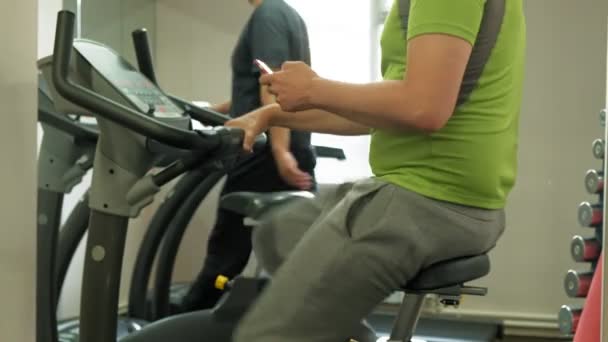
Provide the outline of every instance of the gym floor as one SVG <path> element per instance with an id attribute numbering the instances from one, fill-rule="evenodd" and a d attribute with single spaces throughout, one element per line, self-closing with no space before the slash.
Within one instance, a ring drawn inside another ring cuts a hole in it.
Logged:
<path id="1" fill-rule="evenodd" d="M 501 330 L 499 324 L 481 323 L 471 323 L 446 320 L 432 319 L 426 319 L 422 318 L 419 322 L 416 332 L 415 337 L 428 342 L 545 342 L 568 341 L 571 339 L 555 339 L 524 337 L 510 337 L 498 338 L 501 334 Z M 389 315 L 375 314 L 368 318 L 368 322 L 374 327 L 378 334 L 384 335 L 388 335 L 392 325 L 394 317 Z"/>
<path id="2" fill-rule="evenodd" d="M 549 342 L 564 341 L 568 341 L 565 339 L 545 339 L 541 338 L 521 337 L 514 337 L 512 338 L 507 338 L 499 340 L 501 342 Z"/>

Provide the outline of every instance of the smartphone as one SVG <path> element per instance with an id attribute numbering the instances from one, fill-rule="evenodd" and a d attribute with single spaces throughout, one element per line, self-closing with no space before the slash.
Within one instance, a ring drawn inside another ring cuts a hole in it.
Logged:
<path id="1" fill-rule="evenodd" d="M 273 72 L 271 68 L 265 63 L 262 61 L 258 59 L 255 59 L 254 62 L 261 70 L 263 74 L 273 74 Z"/>

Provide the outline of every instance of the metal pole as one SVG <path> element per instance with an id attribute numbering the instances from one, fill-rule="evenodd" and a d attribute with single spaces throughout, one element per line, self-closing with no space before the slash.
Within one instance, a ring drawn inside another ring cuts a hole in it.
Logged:
<path id="1" fill-rule="evenodd" d="M 404 297 L 395 320 L 388 342 L 409 342 L 413 335 L 421 313 L 425 297 L 425 294 L 408 294 L 406 293 Z"/>
<path id="2" fill-rule="evenodd" d="M 92 210 L 90 220 L 83 275 L 80 315 L 80 342 L 113 342 L 117 340 L 117 324 L 120 281 L 128 222 L 128 218 Z"/>

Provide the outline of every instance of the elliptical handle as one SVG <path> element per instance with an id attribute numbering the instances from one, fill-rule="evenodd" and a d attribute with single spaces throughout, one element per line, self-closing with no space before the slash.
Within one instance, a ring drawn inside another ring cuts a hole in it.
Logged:
<path id="1" fill-rule="evenodd" d="M 52 77 L 56 90 L 65 98 L 85 108 L 89 109 L 98 115 L 134 131 L 142 135 L 174 147 L 187 149 L 206 148 L 216 144 L 217 140 L 213 132 L 201 132 L 202 134 L 173 127 L 124 106 L 71 82 L 68 77 L 74 37 L 74 30 L 75 14 L 63 9 L 58 15 L 56 34 L 55 39 Z M 212 138 L 210 142 L 207 138 Z"/>
<path id="2" fill-rule="evenodd" d="M 57 113 L 51 112 L 44 108 L 38 108 L 38 121 L 65 132 L 73 136 L 78 139 L 82 139 L 87 141 L 96 142 L 98 139 L 98 132 L 91 128 L 79 124 Z"/>
<path id="3" fill-rule="evenodd" d="M 209 108 L 205 108 L 199 107 L 191 103 L 176 96 L 172 95 L 168 95 L 170 99 L 178 104 L 183 107 L 190 116 L 195 120 L 205 125 L 216 126 L 220 126 L 224 124 L 232 118 L 230 116 L 215 111 Z"/>
<path id="4" fill-rule="evenodd" d="M 146 76 L 153 83 L 158 86 L 157 78 L 155 74 L 151 50 L 149 42 L 147 30 L 144 28 L 139 28 L 132 32 L 132 36 L 133 40 L 134 48 L 140 72 Z"/>

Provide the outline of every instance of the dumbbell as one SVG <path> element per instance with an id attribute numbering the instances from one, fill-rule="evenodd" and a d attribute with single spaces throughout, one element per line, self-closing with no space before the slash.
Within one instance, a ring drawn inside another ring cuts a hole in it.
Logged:
<path id="1" fill-rule="evenodd" d="M 579 298 L 586 297 L 590 287 L 593 276 L 593 271 L 585 271 L 581 272 L 573 270 L 569 270 L 564 280 L 564 286 L 566 293 L 569 297 L 575 298 Z"/>
<path id="2" fill-rule="evenodd" d="M 601 245 L 599 241 L 595 238 L 584 238 L 581 236 L 577 235 L 572 238 L 570 249 L 571 255 L 574 261 L 579 262 L 589 262 L 597 260 L 599 258 L 601 250 Z"/>
<path id="3" fill-rule="evenodd" d="M 587 191 L 591 194 L 597 194 L 603 192 L 604 185 L 603 172 L 599 172 L 592 169 L 587 171 L 585 178 L 585 186 Z"/>
<path id="4" fill-rule="evenodd" d="M 579 205 L 578 212 L 578 220 L 580 225 L 584 227 L 593 227 L 598 226 L 602 223 L 603 217 L 603 213 L 602 206 L 598 204 L 592 204 L 588 202 L 583 202 Z"/>
<path id="5" fill-rule="evenodd" d="M 570 335 L 575 333 L 582 313 L 582 308 L 576 307 L 572 307 L 565 305 L 561 307 L 558 315 L 558 319 L 559 327 L 561 332 L 566 335 Z"/>
<path id="6" fill-rule="evenodd" d="M 592 147 L 592 149 L 594 157 L 598 159 L 604 159 L 605 151 L 605 141 L 602 139 L 597 139 L 593 142 Z"/>

